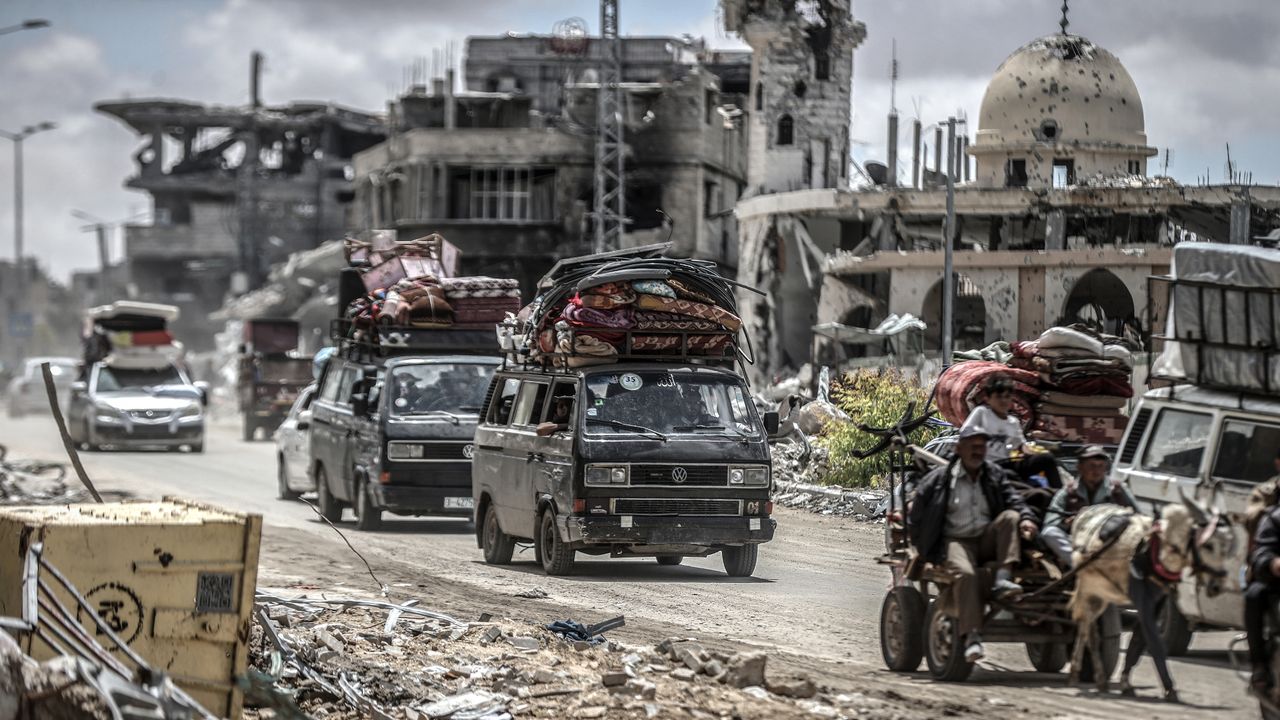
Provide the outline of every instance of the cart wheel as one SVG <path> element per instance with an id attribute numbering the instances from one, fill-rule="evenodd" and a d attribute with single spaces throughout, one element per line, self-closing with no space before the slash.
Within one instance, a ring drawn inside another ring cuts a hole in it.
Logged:
<path id="1" fill-rule="evenodd" d="M 1036 671 L 1044 673 L 1058 673 L 1069 661 L 1070 646 L 1062 643 L 1047 643 L 1026 643 L 1026 650 L 1029 660 Z"/>
<path id="2" fill-rule="evenodd" d="M 1171 657 L 1180 657 L 1186 655 L 1193 636 L 1193 632 L 1187 619 L 1177 607 L 1176 598 L 1168 594 L 1158 611 L 1157 623 L 1164 640 L 1167 654 Z"/>
<path id="3" fill-rule="evenodd" d="M 1109 679 L 1113 677 L 1115 668 L 1118 664 L 1120 655 L 1120 634 L 1106 636 L 1103 621 L 1099 619 L 1098 624 L 1099 639 L 1101 644 L 1100 652 L 1104 666 L 1104 677 Z M 1091 653 L 1086 652 L 1081 667 L 1079 678 L 1082 683 L 1092 683 L 1096 681 Z"/>
<path id="4" fill-rule="evenodd" d="M 887 668 L 897 672 L 914 672 L 918 667 L 924 652 L 924 639 L 921 629 L 924 623 L 925 605 L 923 598 L 913 586 L 898 586 L 891 589 L 883 600 L 880 617 L 880 642 L 883 658 Z"/>
<path id="5" fill-rule="evenodd" d="M 961 682 L 968 678 L 975 664 L 964 661 L 964 640 L 957 631 L 957 618 L 940 612 L 936 601 L 930 604 L 925 620 L 926 648 L 926 658 L 930 673 L 937 680 L 951 682 Z"/>

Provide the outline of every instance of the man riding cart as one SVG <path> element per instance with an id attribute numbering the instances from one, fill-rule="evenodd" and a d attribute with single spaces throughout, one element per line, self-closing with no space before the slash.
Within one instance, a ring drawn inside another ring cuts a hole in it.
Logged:
<path id="1" fill-rule="evenodd" d="M 956 446 L 956 458 L 948 460 L 907 442 L 906 436 L 929 420 L 928 414 L 910 420 L 911 409 L 900 422 L 888 429 L 859 428 L 882 438 L 865 456 L 887 450 L 896 455 L 889 478 L 890 505 L 886 534 L 888 552 L 880 561 L 892 567 L 893 583 L 881 611 L 881 646 L 886 665 L 894 671 L 915 671 L 923 657 L 936 680 L 963 681 L 985 653 L 984 642 L 1023 642 L 1033 666 L 1041 672 L 1058 672 L 1065 664 L 1078 632 L 1067 607 L 1074 580 L 1053 563 L 1048 554 L 1030 544 L 1038 537 L 1040 521 L 1025 497 L 1045 491 L 1024 486 L 1006 469 L 988 458 L 989 435 L 976 425 L 961 430 Z M 1101 622 L 1104 638 L 1100 657 L 1104 672 L 1110 674 L 1119 656 L 1119 631 Z M 903 487 L 919 461 L 935 466 L 913 488 Z M 1084 678 L 1093 677 L 1091 658 L 1083 664 Z"/>

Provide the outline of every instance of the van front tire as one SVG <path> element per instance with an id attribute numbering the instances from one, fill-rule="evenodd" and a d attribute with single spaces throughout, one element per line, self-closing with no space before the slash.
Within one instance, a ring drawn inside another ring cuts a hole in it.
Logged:
<path id="1" fill-rule="evenodd" d="M 742 546 L 732 547 L 727 547 L 722 550 L 722 559 L 725 570 L 730 577 L 748 577 L 753 574 L 758 558 L 759 544 L 747 544 Z"/>
<path id="2" fill-rule="evenodd" d="M 502 531 L 499 524 L 495 507 L 490 503 L 486 509 L 483 521 L 482 545 L 485 562 L 492 565 L 510 565 L 514 552 L 515 540 Z"/>
<path id="3" fill-rule="evenodd" d="M 549 506 L 543 510 L 538 526 L 537 546 L 544 571 L 549 575 L 554 576 L 568 575 L 572 570 L 576 553 L 561 538 L 555 526 L 555 514 L 553 509 Z"/>
<path id="4" fill-rule="evenodd" d="M 341 522 L 343 505 L 333 496 L 328 483 L 327 473 L 322 466 L 317 468 L 315 473 L 317 490 L 319 511 L 325 520 L 331 523 Z"/>
<path id="5" fill-rule="evenodd" d="M 355 506 L 356 520 L 356 529 L 362 531 L 376 531 L 382 529 L 382 510 L 374 506 L 370 489 L 367 482 L 361 481 L 357 488 L 357 497 Z"/>

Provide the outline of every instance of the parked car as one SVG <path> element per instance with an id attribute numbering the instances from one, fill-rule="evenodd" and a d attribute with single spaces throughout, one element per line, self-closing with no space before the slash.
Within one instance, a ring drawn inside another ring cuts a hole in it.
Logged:
<path id="1" fill-rule="evenodd" d="M 34 357 L 25 361 L 19 374 L 9 384 L 6 392 L 8 417 L 19 418 L 28 413 L 48 413 L 49 407 L 41 367 L 44 362 L 50 363 L 51 373 L 60 401 L 64 402 L 69 395 L 71 384 L 75 381 L 79 363 L 74 358 L 64 357 Z"/>
<path id="2" fill-rule="evenodd" d="M 1189 386 L 1151 390 L 1144 395 L 1130 419 L 1114 472 L 1127 483 L 1145 512 L 1180 499 L 1180 493 L 1209 502 L 1230 517 L 1237 534 L 1235 566 L 1244 568 L 1249 543 L 1241 521 L 1252 489 L 1275 474 L 1274 461 L 1280 442 L 1280 402 L 1274 398 Z M 1170 654 L 1184 655 L 1196 630 L 1241 629 L 1243 622 L 1242 576 L 1237 573 L 1223 579 L 1223 592 L 1211 596 L 1192 574 L 1176 586 L 1175 603 L 1166 603 L 1161 625 Z"/>
<path id="3" fill-rule="evenodd" d="M 278 464 L 278 498 L 282 500 L 296 500 L 302 493 L 315 491 L 315 485 L 309 469 L 310 447 L 311 402 L 317 387 L 314 383 L 302 390 L 274 434 Z"/>
<path id="4" fill-rule="evenodd" d="M 203 452 L 205 436 L 204 406 L 206 395 L 204 384 L 192 382 L 181 368 L 173 363 L 144 368 L 112 366 L 98 361 L 90 367 L 87 381 L 74 383 L 68 405 L 67 426 L 73 441 L 89 451 L 104 448 L 154 448 L 177 449 L 184 447 L 195 453 Z"/>

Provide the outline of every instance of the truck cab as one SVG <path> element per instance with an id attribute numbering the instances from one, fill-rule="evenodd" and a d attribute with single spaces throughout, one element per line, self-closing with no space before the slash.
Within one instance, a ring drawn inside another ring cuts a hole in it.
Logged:
<path id="1" fill-rule="evenodd" d="M 311 405 L 310 436 L 311 457 L 310 470 L 315 482 L 321 514 L 337 523 L 348 506 L 354 511 L 358 530 L 380 529 L 384 512 L 407 516 L 442 515 L 469 517 L 472 511 L 471 474 L 473 438 L 488 385 L 501 359 L 483 352 L 493 347 L 492 334 L 432 330 L 412 334 L 419 342 L 392 350 L 366 351 L 346 346 L 328 361 Z M 461 335 L 469 339 L 461 344 L 449 344 Z"/>
<path id="2" fill-rule="evenodd" d="M 676 565 L 685 557 L 721 553 L 729 576 L 749 576 L 754 572 L 759 545 L 773 538 L 770 462 L 766 423 L 757 412 L 743 378 L 731 369 L 707 365 L 647 361 L 577 369 L 501 369 L 495 375 L 475 437 L 475 456 L 472 471 L 478 545 L 491 565 L 509 563 L 515 541 L 533 542 L 538 560 L 549 575 L 570 573 L 576 553 L 617 557 L 652 556 L 663 565 Z"/>

